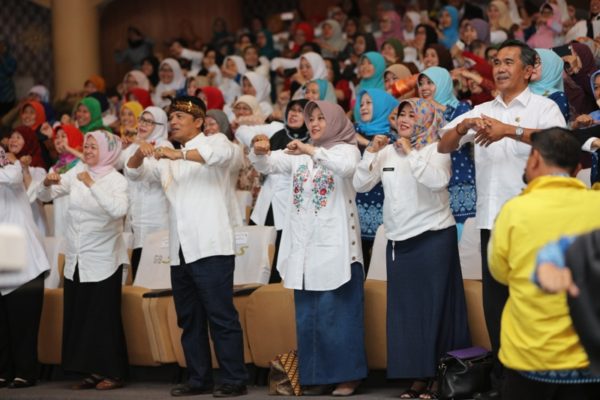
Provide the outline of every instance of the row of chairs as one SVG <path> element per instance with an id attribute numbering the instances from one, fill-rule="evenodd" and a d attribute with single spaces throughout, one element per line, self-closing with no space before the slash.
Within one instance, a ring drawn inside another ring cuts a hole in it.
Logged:
<path id="1" fill-rule="evenodd" d="M 246 226 L 236 229 L 236 263 L 234 277 L 234 304 L 238 312 L 244 335 L 244 356 L 246 363 L 252 363 L 259 367 L 268 367 L 271 360 L 277 355 L 296 348 L 296 333 L 293 291 L 285 288 L 280 284 L 267 284 L 275 247 L 275 231 L 272 227 Z M 175 363 L 182 367 L 187 366 L 180 341 L 181 331 L 178 325 L 170 286 L 168 254 L 168 232 L 163 231 L 147 236 L 136 278 L 133 284 L 124 284 L 122 295 L 122 315 L 130 364 L 136 366 L 156 366 Z M 365 284 L 365 313 L 366 347 L 369 369 L 381 370 L 387 367 L 386 344 L 386 321 L 385 232 L 381 226 L 376 236 L 371 263 Z M 46 288 L 38 343 L 39 359 L 42 364 L 61 364 L 63 289 L 59 286 L 54 288 Z M 471 334 L 474 345 L 490 348 L 483 312 L 481 289 L 481 281 L 465 278 L 464 283 Z M 52 255 L 58 266 L 65 258 L 56 249 Z M 219 367 L 213 352 L 212 363 L 214 367 Z M 62 275 L 59 268 L 53 277 Z"/>

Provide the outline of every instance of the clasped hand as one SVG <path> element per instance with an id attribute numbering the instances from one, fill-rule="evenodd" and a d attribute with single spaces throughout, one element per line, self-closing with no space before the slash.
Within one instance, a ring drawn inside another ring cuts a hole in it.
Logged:
<path id="1" fill-rule="evenodd" d="M 462 121 L 462 130 L 467 131 L 471 129 L 475 131 L 475 143 L 480 145 L 486 147 L 495 142 L 500 140 L 506 136 L 510 126 L 498 120 L 482 114 L 480 118 L 468 118 Z"/>

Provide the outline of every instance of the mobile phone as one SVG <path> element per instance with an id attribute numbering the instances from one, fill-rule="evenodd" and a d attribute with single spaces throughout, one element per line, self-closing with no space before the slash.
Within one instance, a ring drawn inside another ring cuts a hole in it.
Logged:
<path id="1" fill-rule="evenodd" d="M 560 46 L 556 47 L 553 47 L 552 49 L 560 58 L 570 55 L 572 55 L 572 49 L 570 45 L 568 44 Z"/>

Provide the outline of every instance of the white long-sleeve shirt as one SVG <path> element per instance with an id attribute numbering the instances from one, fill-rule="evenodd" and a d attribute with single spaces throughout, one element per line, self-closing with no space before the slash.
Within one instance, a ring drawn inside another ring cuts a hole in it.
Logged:
<path id="1" fill-rule="evenodd" d="M 48 201 L 61 196 L 68 196 L 68 225 L 65 239 L 66 243 L 65 266 L 64 274 L 67 279 L 73 280 L 76 265 L 79 271 L 79 278 L 81 282 L 98 282 L 109 278 L 121 265 L 129 262 L 125 244 L 122 237 L 123 227 L 123 218 L 126 214 L 128 208 L 127 181 L 121 174 L 114 170 L 99 179 L 89 188 L 77 178 L 77 174 L 87 169 L 84 163 L 80 163 L 62 175 L 59 184 L 46 187 L 42 185 L 38 197 L 44 201 Z"/>
<path id="2" fill-rule="evenodd" d="M 128 182 L 128 187 L 129 207 L 127 215 L 128 221 L 133 233 L 133 248 L 139 248 L 143 247 L 144 239 L 147 234 L 161 230 L 168 229 L 168 203 L 160 182 L 152 179 L 147 173 L 137 179 L 131 179 L 126 175 Z M 129 159 L 138 149 L 138 145 L 132 145 L 123 151 L 122 155 L 123 165 L 126 165 Z M 160 142 L 155 146 L 174 148 L 170 142 L 165 140 Z M 150 164 L 155 164 L 159 161 L 153 158 L 145 158 L 143 162 Z"/>
<path id="3" fill-rule="evenodd" d="M 24 229 L 26 236 L 27 266 L 18 272 L 3 272 L 0 276 L 0 294 L 6 295 L 50 269 L 50 265 L 43 246 L 43 239 L 34 221 L 31 209 L 23 182 L 22 168 L 18 160 L 14 165 L 9 165 L 0 168 L 0 224 L 11 224 L 16 225 Z"/>
<path id="4" fill-rule="evenodd" d="M 175 161 L 163 159 L 154 164 L 144 163 L 137 169 L 125 167 L 125 175 L 134 180 L 144 176 L 161 183 L 170 205 L 169 212 L 169 239 L 171 265 L 180 265 L 179 248 L 181 247 L 186 263 L 190 263 L 203 258 L 220 255 L 234 255 L 233 221 L 230 211 L 233 207 L 230 203 L 235 196 L 231 191 L 229 165 L 235 154 L 234 146 L 223 133 L 207 136 L 201 133 L 181 146 L 185 150 L 197 150 L 204 160 L 204 163 L 180 159 Z"/>
<path id="5" fill-rule="evenodd" d="M 43 237 L 48 235 L 46 218 L 42 203 L 38 199 L 37 194 L 47 174 L 44 168 L 38 167 L 29 167 L 29 172 L 31 176 L 31 181 L 26 190 L 29 201 L 31 205 L 34 220 Z"/>
<path id="6" fill-rule="evenodd" d="M 271 152 L 269 156 L 257 156 L 251 151 L 250 158 L 258 172 L 269 174 L 286 174 L 292 178 L 292 194 L 284 225 L 277 267 L 283 279 L 285 288 L 322 291 L 333 290 L 341 286 L 351 279 L 351 264 L 355 262 L 363 263 L 358 215 L 355 201 L 356 193 L 352 185 L 352 179 L 356 166 L 360 160 L 360 153 L 356 145 L 340 144 L 328 149 L 318 148 L 313 156 L 303 155 L 295 156 L 287 154 L 281 150 Z"/>
<path id="7" fill-rule="evenodd" d="M 383 220 L 387 239 L 397 241 L 406 240 L 427 231 L 444 229 L 456 224 L 449 205 L 449 194 L 447 188 L 451 175 L 451 160 L 449 154 L 441 154 L 437 152 L 437 143 L 433 143 L 418 150 L 413 150 L 407 155 L 399 152 L 394 145 L 388 145 L 377 153 L 364 152 L 362 161 L 358 164 L 353 180 L 354 188 L 359 192 L 369 192 L 378 182 L 382 181 L 385 197 L 383 207 Z"/>
<path id="8" fill-rule="evenodd" d="M 525 185 L 522 180 L 524 169 L 531 149 L 530 145 L 508 138 L 504 138 L 486 147 L 474 145 L 474 156 L 476 175 L 477 205 L 476 223 L 479 229 L 492 229 L 494 221 L 504 203 L 520 193 Z M 524 128 L 539 129 L 554 127 L 567 127 L 563 116 L 555 102 L 545 97 L 534 94 L 527 88 L 508 105 L 504 103 L 500 95 L 493 100 L 476 106 L 471 110 L 453 120 L 442 128 L 442 133 L 454 128 L 466 118 L 474 118 L 486 115 L 507 124 Z M 460 145 L 474 141 L 475 132 L 471 129 L 461 140 Z"/>

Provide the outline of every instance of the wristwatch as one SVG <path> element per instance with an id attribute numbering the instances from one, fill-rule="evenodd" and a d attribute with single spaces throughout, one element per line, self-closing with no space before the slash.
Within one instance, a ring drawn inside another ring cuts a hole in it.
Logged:
<path id="1" fill-rule="evenodd" d="M 516 140 L 521 141 L 524 133 L 524 129 L 523 128 L 518 126 L 515 131 Z"/>

